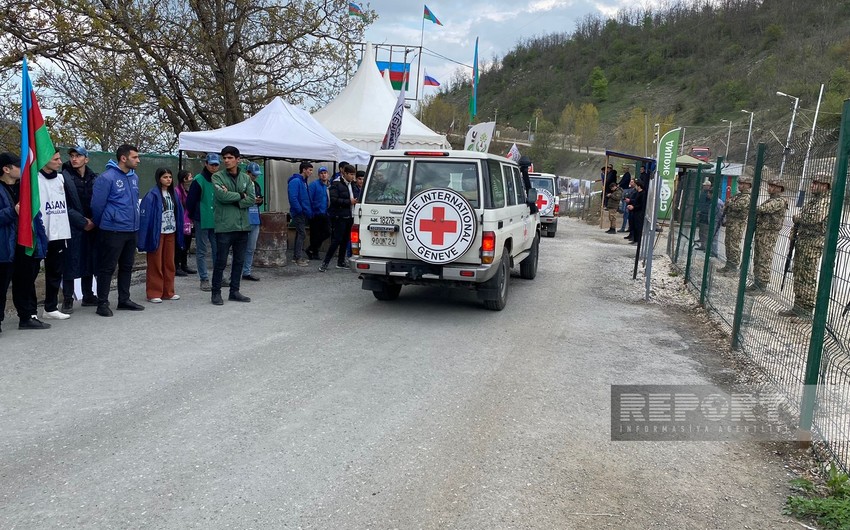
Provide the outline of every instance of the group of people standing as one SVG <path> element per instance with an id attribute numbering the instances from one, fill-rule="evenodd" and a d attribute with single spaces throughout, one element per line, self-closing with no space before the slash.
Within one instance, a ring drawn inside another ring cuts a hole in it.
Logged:
<path id="1" fill-rule="evenodd" d="M 238 149 L 230 145 L 206 156 L 204 170 L 194 178 L 188 170 L 179 172 L 176 187 L 171 169 L 157 168 L 154 187 L 139 200 L 139 180 L 135 171 L 141 161 L 136 147 L 125 143 L 99 176 L 88 165 L 88 151 L 80 146 L 70 148 L 68 161 L 63 164 L 59 150 L 38 173 L 38 210 L 33 222 L 33 249 L 29 249 L 17 242 L 21 192 L 21 159 L 12 153 L 0 153 L 0 326 L 4 318 L 8 288 L 12 286 L 12 297 L 19 319 L 19 329 L 48 329 L 51 325 L 41 319 L 67 320 L 73 312 L 75 297 L 83 307 L 95 305 L 98 316 L 113 317 L 109 296 L 111 282 L 117 268 L 117 310 L 141 311 L 146 308 L 130 299 L 130 283 L 137 250 L 146 253 L 146 296 L 150 303 L 181 299 L 174 289 L 175 277 L 201 272 L 201 289 L 211 291 L 211 303 L 222 306 L 221 286 L 229 287 L 229 301 L 250 302 L 240 291 L 240 279 L 259 280 L 252 272 L 252 257 L 259 230 L 259 207 L 264 200 L 256 181 L 262 170 L 255 162 L 242 167 Z M 44 310 L 40 318 L 37 311 L 36 281 L 44 261 Z M 197 271 L 188 267 L 188 249 L 194 234 L 198 242 Z M 211 285 L 206 265 L 206 249 L 212 251 L 214 267 Z M 233 259 L 229 283 L 222 279 L 231 250 Z M 81 297 L 75 293 L 75 278 L 80 278 Z"/>
<path id="2" fill-rule="evenodd" d="M 825 242 L 832 176 L 829 172 L 818 172 L 813 175 L 808 198 L 798 213 L 792 217 L 792 226 L 790 236 L 793 254 L 793 283 L 794 301 L 792 308 L 778 312 L 780 316 L 795 317 L 811 317 L 815 306 L 819 264 Z M 789 206 L 783 195 L 786 187 L 779 178 L 767 177 L 768 198 L 756 207 L 756 227 L 754 237 L 754 281 L 746 290 L 751 293 L 765 292 L 771 280 L 774 252 Z M 749 169 L 738 180 L 738 193 L 728 200 L 724 210 L 725 228 L 726 265 L 718 271 L 727 274 L 740 273 L 741 243 L 746 228 L 751 200 L 752 174 Z"/>
<path id="3" fill-rule="evenodd" d="M 647 200 L 646 191 L 648 176 L 645 165 L 640 166 L 640 175 L 636 178 L 632 178 L 629 166 L 623 165 L 624 172 L 618 183 L 617 172 L 609 163 L 602 171 L 605 192 L 603 198 L 603 207 L 607 210 L 609 218 L 609 226 L 606 233 L 614 234 L 620 232 L 629 232 L 624 238 L 632 244 L 637 244 L 641 241 Z M 619 212 L 623 213 L 622 227 L 617 230 L 618 216 Z"/>
<path id="4" fill-rule="evenodd" d="M 325 272 L 336 254 L 336 268 L 347 269 L 350 252 L 350 233 L 353 222 L 354 209 L 360 198 L 365 180 L 365 172 L 356 170 L 354 166 L 343 161 L 339 165 L 339 171 L 332 179 L 326 166 L 319 167 L 318 179 L 310 182 L 314 166 L 308 162 L 302 162 L 299 167 L 299 172 L 289 178 L 287 188 L 290 205 L 290 214 L 295 231 L 293 258 L 295 264 L 299 266 L 309 266 L 309 260 L 322 260 L 318 271 Z M 330 245 L 323 258 L 320 256 L 321 246 L 330 238 Z M 305 250 L 306 229 L 309 224 L 310 230 L 310 242 Z"/>

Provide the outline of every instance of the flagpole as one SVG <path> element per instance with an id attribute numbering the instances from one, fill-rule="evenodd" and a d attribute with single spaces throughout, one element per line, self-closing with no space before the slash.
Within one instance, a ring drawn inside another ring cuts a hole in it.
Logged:
<path id="1" fill-rule="evenodd" d="M 421 80 L 421 55 L 423 47 L 424 41 L 424 23 L 425 19 L 424 14 L 424 3 L 423 5 L 423 12 L 421 30 L 420 45 L 419 56 L 420 58 L 417 69 L 417 78 Z M 416 101 L 418 102 L 419 98 L 419 87 L 417 83 Z M 424 88 L 423 91 L 424 94 Z"/>

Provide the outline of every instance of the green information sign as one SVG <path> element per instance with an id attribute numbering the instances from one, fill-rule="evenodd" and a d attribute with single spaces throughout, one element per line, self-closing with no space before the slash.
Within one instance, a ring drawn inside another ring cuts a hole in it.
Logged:
<path id="1" fill-rule="evenodd" d="M 676 172 L 676 163 L 679 146 L 681 132 L 681 128 L 677 128 L 669 131 L 659 140 L 657 157 L 658 163 L 658 173 L 660 190 L 657 214 L 657 219 L 662 220 L 670 219 L 673 205 L 672 203 Z"/>

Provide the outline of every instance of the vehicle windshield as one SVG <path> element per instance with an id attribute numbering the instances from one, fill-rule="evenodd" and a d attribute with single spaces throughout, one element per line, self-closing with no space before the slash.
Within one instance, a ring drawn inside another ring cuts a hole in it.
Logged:
<path id="1" fill-rule="evenodd" d="M 536 189 L 546 189 L 555 196 L 554 183 L 552 179 L 543 177 L 537 177 L 531 176 L 530 178 L 531 186 Z"/>

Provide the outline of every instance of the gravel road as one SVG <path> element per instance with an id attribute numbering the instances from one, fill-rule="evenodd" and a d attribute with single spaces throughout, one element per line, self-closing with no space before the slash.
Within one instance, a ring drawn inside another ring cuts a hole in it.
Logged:
<path id="1" fill-rule="evenodd" d="M 506 310 L 487 312 L 471 293 L 409 287 L 396 302 L 377 302 L 350 271 L 332 269 L 325 273 L 290 266 L 276 271 L 258 270 L 264 280 L 242 286 L 254 302 L 213 307 L 194 279 L 178 278 L 180 301 L 151 305 L 142 313 L 117 312 L 108 320 L 83 307 L 47 332 L 17 331 L 8 319 L 0 342 L 0 528 L 483 528 L 800 528 L 780 514 L 791 476 L 771 444 L 735 442 L 610 442 L 610 384 L 706 384 L 729 371 L 710 342 L 701 340 L 702 324 L 674 308 L 641 302 L 631 285 L 632 246 L 585 223 L 563 219 L 556 238 L 541 242 L 540 272 L 533 282 L 514 277 Z M 144 300 L 143 286 L 136 285 L 133 297 Z"/>

